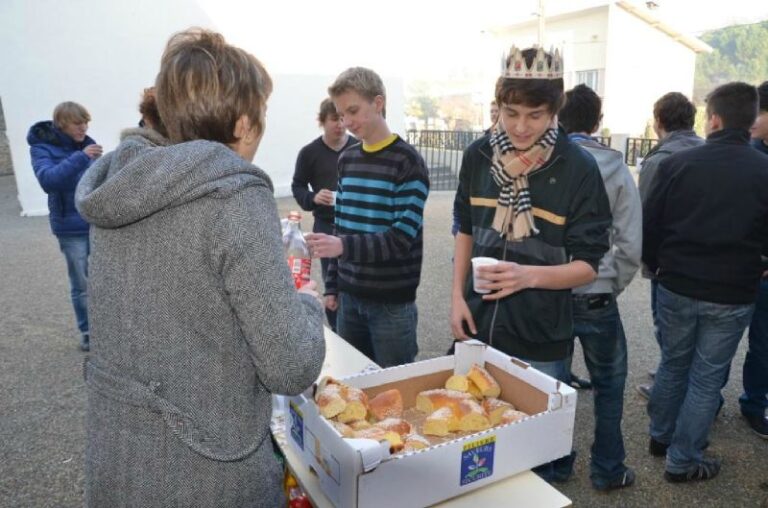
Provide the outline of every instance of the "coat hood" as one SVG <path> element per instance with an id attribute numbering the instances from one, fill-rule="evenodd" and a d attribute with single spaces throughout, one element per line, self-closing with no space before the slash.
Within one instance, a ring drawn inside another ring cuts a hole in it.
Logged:
<path id="1" fill-rule="evenodd" d="M 30 146 L 38 144 L 45 144 L 52 145 L 73 150 L 80 150 L 87 146 L 95 143 L 95 141 L 87 135 L 83 141 L 79 143 L 54 126 L 53 122 L 49 120 L 35 123 L 29 130 L 27 136 L 27 141 Z"/>
<path id="2" fill-rule="evenodd" d="M 252 164 L 244 160 L 222 143 L 200 140 L 171 145 L 155 132 L 145 129 L 130 129 L 123 132 L 123 140 L 116 150 L 100 158 L 89 168 L 77 187 L 76 202 L 79 213 L 90 223 L 101 228 L 118 228 L 141 220 L 163 210 L 171 208 L 205 197 L 224 198 L 250 186 L 263 186 L 274 190 L 269 176 Z"/>

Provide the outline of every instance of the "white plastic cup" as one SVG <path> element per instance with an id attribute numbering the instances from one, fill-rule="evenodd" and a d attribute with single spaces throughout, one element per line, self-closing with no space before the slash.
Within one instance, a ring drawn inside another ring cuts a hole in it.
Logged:
<path id="1" fill-rule="evenodd" d="M 337 195 L 337 191 L 331 191 L 332 197 L 332 201 L 330 206 L 335 206 L 336 202 Z"/>
<path id="2" fill-rule="evenodd" d="M 478 277 L 477 268 L 481 266 L 486 266 L 495 265 L 499 263 L 498 259 L 487 257 L 475 257 L 471 259 L 473 271 L 473 285 L 475 293 L 484 294 L 490 293 L 490 289 L 478 289 L 478 284 L 484 284 L 490 282 L 490 281 Z"/>

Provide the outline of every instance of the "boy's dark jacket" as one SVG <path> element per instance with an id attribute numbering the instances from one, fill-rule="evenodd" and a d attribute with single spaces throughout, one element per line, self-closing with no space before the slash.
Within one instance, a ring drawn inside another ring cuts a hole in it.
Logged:
<path id="1" fill-rule="evenodd" d="M 574 260 L 586 261 L 597 273 L 599 261 L 609 247 L 610 207 L 601 176 L 594 158 L 560 132 L 551 159 L 545 166 L 528 175 L 537 234 L 520 242 L 504 242 L 497 231 L 491 228 L 500 189 L 490 175 L 492 152 L 488 136 L 484 136 L 470 145 L 464 152 L 455 203 L 459 219 L 459 232 L 473 236 L 472 257 L 487 256 L 528 265 L 550 266 L 564 264 Z M 478 328 L 478 338 L 511 355 L 534 361 L 553 361 L 567 357 L 572 341 L 572 321 L 571 290 L 527 289 L 499 301 L 492 335 L 491 326 L 496 302 L 486 302 L 474 291 L 470 269 L 465 285 L 465 298 Z"/>
<path id="2" fill-rule="evenodd" d="M 748 131 L 738 129 L 725 129 L 709 135 L 704 145 L 675 153 L 662 162 L 644 205 L 644 229 L 643 260 L 657 275 L 659 282 L 673 292 L 696 299 L 723 304 L 746 304 L 754 302 L 761 273 L 761 252 L 768 236 L 768 157 L 750 146 Z"/>

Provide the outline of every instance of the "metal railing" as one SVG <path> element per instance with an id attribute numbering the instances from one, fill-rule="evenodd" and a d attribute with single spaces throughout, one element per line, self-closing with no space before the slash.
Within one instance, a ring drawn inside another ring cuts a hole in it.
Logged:
<path id="1" fill-rule="evenodd" d="M 625 161 L 628 166 L 637 166 L 637 158 L 643 159 L 652 148 L 658 144 L 658 140 L 649 138 L 627 138 L 625 156 Z"/>
<path id="2" fill-rule="evenodd" d="M 458 185 L 458 177 L 463 151 L 469 144 L 483 136 L 485 132 L 475 131 L 416 130 L 408 130 L 406 140 L 419 151 L 424 159 L 429 173 L 431 190 L 455 190 Z M 593 136 L 595 140 L 604 145 L 610 147 L 611 138 L 603 136 Z"/>
<path id="3" fill-rule="evenodd" d="M 416 130 L 408 130 L 406 140 L 419 151 L 424 159 L 429 173 L 431 190 L 455 190 L 458 186 L 458 177 L 463 151 L 468 145 L 482 136 L 484 132 L 461 131 Z"/>

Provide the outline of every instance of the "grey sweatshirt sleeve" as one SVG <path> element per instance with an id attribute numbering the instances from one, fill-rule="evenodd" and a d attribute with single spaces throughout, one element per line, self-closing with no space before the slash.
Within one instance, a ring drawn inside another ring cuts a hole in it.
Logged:
<path id="1" fill-rule="evenodd" d="M 241 328 L 260 381 L 271 393 L 295 395 L 309 387 L 318 378 L 325 356 L 325 346 L 322 323 L 323 315 L 322 305 L 314 297 L 297 293 L 284 256 L 279 231 L 279 219 L 276 204 L 270 191 L 265 187 L 250 187 L 227 198 L 217 222 L 213 240 L 214 262 Z"/>
<path id="2" fill-rule="evenodd" d="M 621 180 L 612 212 L 613 218 L 613 260 L 616 276 L 614 280 L 614 294 L 618 294 L 625 289 L 635 275 L 641 264 L 642 244 L 642 207 L 640 195 L 628 168 L 622 163 L 623 167 L 620 173 Z"/>

